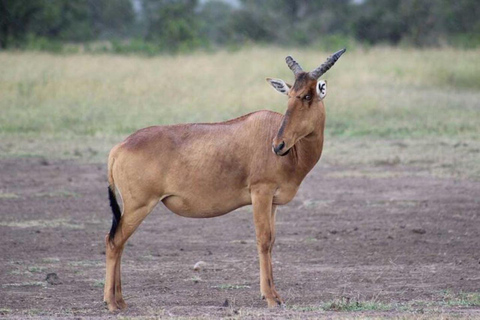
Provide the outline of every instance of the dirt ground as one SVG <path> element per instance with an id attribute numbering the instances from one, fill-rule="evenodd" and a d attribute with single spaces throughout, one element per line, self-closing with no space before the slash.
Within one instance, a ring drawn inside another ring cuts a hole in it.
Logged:
<path id="1" fill-rule="evenodd" d="M 174 215 L 161 205 L 148 217 L 127 244 L 122 266 L 124 296 L 129 307 L 121 316 L 156 316 L 280 318 L 336 317 L 346 313 L 336 310 L 334 303 L 329 308 L 321 307 L 333 300 L 351 307 L 354 300 L 359 310 L 354 315 L 391 315 L 432 313 L 436 315 L 456 313 L 480 318 L 480 305 L 465 298 L 465 294 L 480 295 L 480 182 L 440 178 L 419 174 L 411 167 L 380 165 L 373 168 L 338 167 L 320 163 L 306 179 L 294 200 L 286 206 L 278 208 L 277 240 L 274 250 L 274 274 L 278 291 L 286 301 L 287 309 L 268 311 L 260 298 L 258 262 L 250 206 L 221 217 L 210 219 L 189 219 Z M 106 166 L 102 164 L 84 164 L 73 161 L 59 161 L 34 158 L 0 159 L 0 317 L 109 317 L 103 303 L 104 237 L 110 226 L 111 215 L 107 200 Z M 198 260 L 207 263 L 198 273 L 192 270 Z M 354 175 L 361 171 L 368 174 Z"/>

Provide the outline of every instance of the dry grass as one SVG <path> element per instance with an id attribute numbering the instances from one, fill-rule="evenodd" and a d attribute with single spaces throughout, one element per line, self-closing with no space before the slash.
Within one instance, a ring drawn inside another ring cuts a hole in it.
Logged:
<path id="1" fill-rule="evenodd" d="M 197 53 L 192 55 L 147 57 L 102 55 L 55 55 L 43 53 L 0 52 L 0 97 L 0 156 L 36 156 L 74 158 L 103 162 L 110 147 L 127 135 L 140 128 L 151 125 L 185 122 L 206 122 L 226 120 L 255 110 L 268 109 L 283 112 L 286 106 L 285 98 L 271 90 L 263 78 L 270 76 L 292 81 L 292 75 L 282 59 L 290 53 L 307 69 L 314 68 L 329 55 L 325 52 L 256 47 L 235 52 Z M 479 178 L 480 125 L 480 52 L 449 49 L 434 50 L 379 48 L 367 50 L 348 51 L 334 68 L 324 76 L 330 82 L 326 102 L 328 115 L 326 161 L 344 164 L 372 164 L 387 163 L 434 167 L 433 173 Z M 392 141 L 408 141 L 408 148 L 390 146 Z M 392 154 L 392 150 L 398 153 L 398 159 Z"/>
<path id="2" fill-rule="evenodd" d="M 200 53 L 189 56 L 163 56 L 150 58 L 101 55 L 81 55 L 63 56 L 40 53 L 0 53 L 2 69 L 0 76 L 1 109 L 0 134 L 20 133 L 100 135 L 125 134 L 148 125 L 184 122 L 205 122 L 225 120 L 252 111 L 265 108 L 282 112 L 285 108 L 285 99 L 268 88 L 263 78 L 270 76 L 292 80 L 292 75 L 282 60 L 291 50 L 271 48 L 253 48 L 233 53 L 219 52 L 212 54 Z M 383 48 L 367 51 L 348 52 L 325 77 L 330 81 L 327 103 L 329 118 L 328 131 L 334 135 L 370 135 L 392 137 L 435 135 L 475 135 L 479 134 L 480 111 L 480 56 L 478 51 L 458 51 L 451 49 L 418 51 Z M 328 53 L 308 51 L 292 52 L 306 68 L 313 68 L 325 59 Z"/>

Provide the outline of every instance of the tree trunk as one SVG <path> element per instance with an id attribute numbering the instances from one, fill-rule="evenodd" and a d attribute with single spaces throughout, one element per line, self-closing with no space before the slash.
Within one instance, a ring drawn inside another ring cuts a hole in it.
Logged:
<path id="1" fill-rule="evenodd" d="M 7 8 L 6 10 L 6 5 L 5 0 L 0 0 L 0 48 L 2 49 L 6 49 L 8 44 L 8 32 L 9 30 L 8 26 L 8 22 L 9 18 Z"/>

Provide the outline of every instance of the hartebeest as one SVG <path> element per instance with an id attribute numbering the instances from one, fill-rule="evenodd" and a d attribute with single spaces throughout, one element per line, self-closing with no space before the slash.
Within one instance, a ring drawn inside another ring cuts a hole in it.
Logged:
<path id="1" fill-rule="evenodd" d="M 137 131 L 111 150 L 108 161 L 108 175 L 110 204 L 113 212 L 113 220 L 110 232 L 106 237 L 106 277 L 104 291 L 104 299 L 110 311 L 126 308 L 121 289 L 121 256 L 127 240 L 160 200 L 168 209 L 181 216 L 196 218 L 205 218 L 223 215 L 245 205 L 252 204 L 260 268 L 260 290 L 269 307 L 283 304 L 273 282 L 271 255 L 275 237 L 275 215 L 277 206 L 286 204 L 293 199 L 303 179 L 319 160 L 322 152 L 324 136 L 325 110 L 323 99 L 326 94 L 326 81 L 316 80 L 334 65 L 346 49 L 334 53 L 322 66 L 310 72 L 304 72 L 298 63 L 289 55 L 285 60 L 296 77 L 293 87 L 279 79 L 267 79 L 274 89 L 288 96 L 288 106 L 285 115 L 269 111 L 254 112 L 226 122 L 207 124 L 187 124 L 148 127 Z M 120 194 L 123 201 L 123 215 L 116 200 L 116 191 Z"/>

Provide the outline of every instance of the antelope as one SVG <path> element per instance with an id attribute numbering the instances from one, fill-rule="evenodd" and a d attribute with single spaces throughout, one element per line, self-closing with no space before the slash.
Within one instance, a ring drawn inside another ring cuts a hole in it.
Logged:
<path id="1" fill-rule="evenodd" d="M 275 219 L 277 206 L 288 204 L 295 195 L 302 181 L 320 159 L 323 147 L 326 114 L 323 100 L 326 95 L 326 81 L 317 79 L 329 70 L 347 49 L 343 49 L 330 56 L 322 65 L 310 72 L 304 72 L 300 65 L 290 56 L 286 56 L 286 63 L 296 76 L 293 86 L 279 79 L 266 78 L 274 89 L 288 97 L 288 105 L 285 115 L 265 110 L 251 113 L 229 121 L 217 123 L 198 123 L 148 127 L 135 132 L 110 150 L 108 161 L 108 193 L 113 216 L 110 232 L 106 236 L 106 276 L 104 290 L 104 301 L 112 312 L 126 307 L 121 288 L 121 258 L 126 241 L 160 201 L 171 211 L 181 216 L 195 218 L 209 218 L 223 215 L 243 206 L 252 205 L 260 272 L 260 292 L 270 308 L 284 303 L 274 286 L 272 270 L 272 250 L 275 240 Z M 121 210 L 116 198 L 118 192 L 123 203 Z"/>

